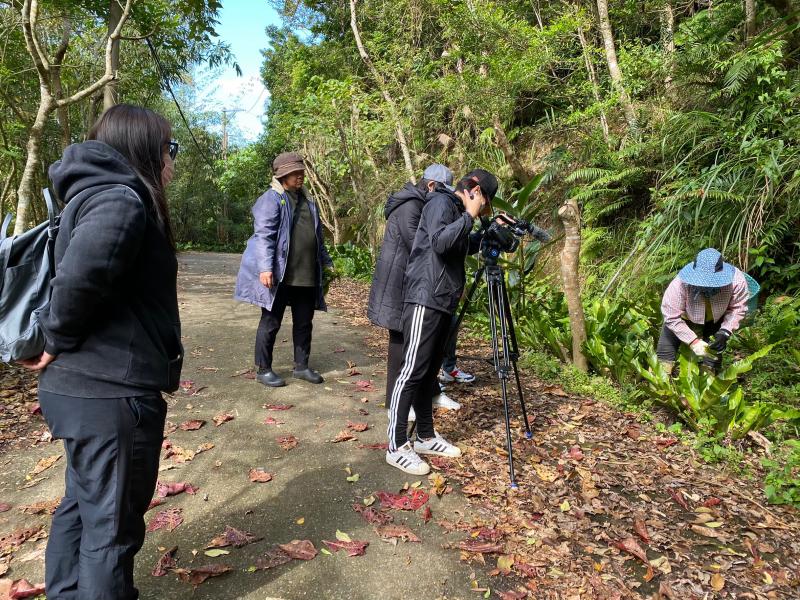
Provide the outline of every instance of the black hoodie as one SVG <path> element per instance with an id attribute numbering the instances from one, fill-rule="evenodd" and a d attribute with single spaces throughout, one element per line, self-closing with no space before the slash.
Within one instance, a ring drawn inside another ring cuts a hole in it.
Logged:
<path id="1" fill-rule="evenodd" d="M 368 317 L 375 325 L 396 331 L 402 331 L 403 287 L 404 274 L 425 200 L 425 193 L 409 182 L 399 191 L 388 197 L 384 212 L 387 221 L 381 250 L 377 261 L 369 298 Z"/>
<path id="2" fill-rule="evenodd" d="M 177 389 L 182 361 L 176 282 L 178 261 L 157 220 L 148 190 L 123 156 L 108 145 L 94 140 L 67 147 L 61 160 L 51 166 L 49 173 L 56 195 L 66 203 L 55 248 L 56 270 L 50 303 L 42 315 L 41 322 L 47 341 L 45 350 L 57 358 L 40 374 L 40 389 L 64 395 L 91 398 L 140 396 Z"/>
<path id="3" fill-rule="evenodd" d="M 436 190 L 429 194 L 421 215 L 411 254 L 409 258 L 405 276 L 406 281 L 405 302 L 422 305 L 451 315 L 457 306 L 465 286 L 465 256 L 478 250 L 481 238 L 481 232 L 471 233 L 473 218 L 466 212 L 462 200 L 451 191 L 439 185 Z"/>

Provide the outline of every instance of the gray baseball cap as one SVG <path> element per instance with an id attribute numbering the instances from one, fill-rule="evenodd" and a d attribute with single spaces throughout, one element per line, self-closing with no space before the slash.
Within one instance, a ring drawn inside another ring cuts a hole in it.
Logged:
<path id="1" fill-rule="evenodd" d="M 453 174 L 451 170 L 442 164 L 435 163 L 428 166 L 423 173 L 423 178 L 428 180 L 437 182 L 442 184 L 450 190 L 454 190 L 453 184 Z"/>

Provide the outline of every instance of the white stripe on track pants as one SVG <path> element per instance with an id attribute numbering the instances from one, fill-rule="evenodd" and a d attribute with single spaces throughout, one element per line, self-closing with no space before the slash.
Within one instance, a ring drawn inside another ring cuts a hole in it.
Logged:
<path id="1" fill-rule="evenodd" d="M 394 451 L 407 442 L 407 422 L 410 408 L 413 404 L 416 413 L 418 435 L 427 438 L 434 436 L 432 398 L 430 391 L 438 375 L 445 349 L 445 344 L 452 318 L 450 314 L 419 305 L 406 303 L 403 312 L 403 361 L 390 399 L 388 435 L 390 451 Z"/>

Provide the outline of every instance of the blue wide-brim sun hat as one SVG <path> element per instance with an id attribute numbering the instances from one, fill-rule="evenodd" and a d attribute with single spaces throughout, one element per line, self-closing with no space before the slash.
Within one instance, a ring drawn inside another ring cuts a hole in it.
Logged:
<path id="1" fill-rule="evenodd" d="M 687 265 L 678 273 L 678 277 L 686 284 L 698 287 L 711 288 L 717 288 L 732 284 L 735 273 L 735 267 L 724 261 L 720 252 L 713 248 L 708 248 L 699 252 L 695 260 Z"/>

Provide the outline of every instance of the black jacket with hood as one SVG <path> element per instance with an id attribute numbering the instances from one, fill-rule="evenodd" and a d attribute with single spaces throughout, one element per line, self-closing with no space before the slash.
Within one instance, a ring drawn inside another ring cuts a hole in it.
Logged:
<path id="1" fill-rule="evenodd" d="M 40 389 L 70 396 L 92 398 L 140 396 L 177 390 L 183 354 L 176 290 L 177 259 L 156 217 L 154 206 L 148 190 L 124 157 L 110 146 L 96 140 L 68 146 L 62 159 L 51 166 L 49 173 L 55 192 L 65 203 L 55 247 L 56 269 L 50 304 L 43 312 L 41 322 L 47 342 L 45 350 L 57 357 L 40 375 Z"/>
<path id="2" fill-rule="evenodd" d="M 382 246 L 376 265 L 369 297 L 368 310 L 368 317 L 373 324 L 395 331 L 402 331 L 403 287 L 406 268 L 416 233 L 425 199 L 425 193 L 409 182 L 399 191 L 389 196 L 384 211 L 386 223 Z"/>
<path id="3" fill-rule="evenodd" d="M 467 254 L 477 252 L 480 241 L 480 233 L 470 234 L 474 220 L 465 210 L 463 203 L 454 193 L 440 185 L 434 192 L 428 194 L 426 203 L 423 209 L 405 275 L 405 302 L 417 304 L 450 314 L 454 312 L 462 295 L 465 283 L 465 259 Z"/>

